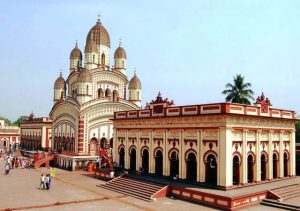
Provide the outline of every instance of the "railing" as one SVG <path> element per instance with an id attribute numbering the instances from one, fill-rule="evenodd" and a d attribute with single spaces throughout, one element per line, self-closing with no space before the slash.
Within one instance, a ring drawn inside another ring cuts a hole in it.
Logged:
<path id="1" fill-rule="evenodd" d="M 52 160 L 53 160 L 55 155 L 53 153 L 52 155 L 45 157 L 42 159 L 35 161 L 34 166 L 34 168 L 38 168 L 43 164 Z"/>

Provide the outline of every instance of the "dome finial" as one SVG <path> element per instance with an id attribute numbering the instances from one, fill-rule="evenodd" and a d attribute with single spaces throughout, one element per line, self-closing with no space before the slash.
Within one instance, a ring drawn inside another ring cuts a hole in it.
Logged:
<path id="1" fill-rule="evenodd" d="M 119 47 L 121 47 L 122 43 L 121 38 L 119 38 Z"/>
<path id="2" fill-rule="evenodd" d="M 78 47 L 78 43 L 76 39 L 75 46 L 76 47 Z"/>
<path id="3" fill-rule="evenodd" d="M 62 69 L 60 69 L 60 77 L 62 77 Z"/>
<path id="4" fill-rule="evenodd" d="M 136 75 L 136 67 L 134 67 L 134 75 Z"/>
<path id="5" fill-rule="evenodd" d="M 98 16 L 97 23 L 101 23 L 101 16 L 99 11 Z"/>

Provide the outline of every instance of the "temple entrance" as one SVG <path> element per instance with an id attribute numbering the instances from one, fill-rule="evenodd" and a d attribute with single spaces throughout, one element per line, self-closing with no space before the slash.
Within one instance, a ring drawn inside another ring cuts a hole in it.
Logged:
<path id="1" fill-rule="evenodd" d="M 90 154 L 91 156 L 95 156 L 97 152 L 97 139 L 96 138 L 92 138 L 90 142 Z M 66 146 L 66 150 L 70 150 L 68 146 L 68 143 Z"/>
<path id="2" fill-rule="evenodd" d="M 205 182 L 208 184 L 213 185 L 217 185 L 217 165 L 215 156 L 212 154 L 211 154 L 207 156 L 206 165 L 206 169 Z"/>
<path id="3" fill-rule="evenodd" d="M 265 181 L 266 179 L 266 158 L 265 154 L 262 154 L 261 157 L 261 181 Z"/>
<path id="4" fill-rule="evenodd" d="M 110 141 L 110 148 L 114 149 L 113 148 L 113 138 L 111 138 Z"/>
<path id="5" fill-rule="evenodd" d="M 121 148 L 119 154 L 119 166 L 122 168 L 126 167 L 125 166 L 125 152 L 124 148 Z"/>
<path id="6" fill-rule="evenodd" d="M 238 156 L 236 154 L 233 158 L 233 185 L 239 185 L 240 183 L 240 160 Z"/>
<path id="7" fill-rule="evenodd" d="M 196 182 L 197 180 L 197 162 L 196 157 L 194 153 L 189 153 L 186 163 L 187 166 L 186 171 L 186 176 L 188 177 L 186 177 L 188 181 Z"/>
<path id="8" fill-rule="evenodd" d="M 284 154 L 284 177 L 287 177 L 288 175 L 288 157 L 286 151 Z"/>
<path id="9" fill-rule="evenodd" d="M 273 179 L 276 179 L 278 175 L 277 173 L 278 167 L 277 169 L 278 163 L 278 161 L 276 153 L 274 153 L 273 156 Z"/>
<path id="10" fill-rule="evenodd" d="M 160 176 L 162 176 L 163 170 L 162 172 L 163 168 L 163 155 L 161 150 L 157 150 L 155 158 L 155 175 Z"/>
<path id="11" fill-rule="evenodd" d="M 252 154 L 248 155 L 247 162 L 247 179 L 248 183 L 253 183 L 254 177 L 253 178 L 254 172 L 254 160 L 252 155 L 250 155 Z"/>
<path id="12" fill-rule="evenodd" d="M 147 149 L 145 149 L 143 150 L 142 159 L 142 169 L 143 169 L 145 174 L 148 174 L 149 172 L 149 153 Z"/>
<path id="13" fill-rule="evenodd" d="M 135 148 L 132 148 L 130 154 L 130 170 L 131 172 L 135 172 L 136 170 L 136 152 Z"/>
<path id="14" fill-rule="evenodd" d="M 100 148 L 104 149 L 106 144 L 106 139 L 104 136 L 102 139 L 101 137 L 100 144 Z"/>
<path id="15" fill-rule="evenodd" d="M 178 153 L 174 151 L 173 151 L 171 155 L 170 162 L 170 177 L 172 178 L 176 176 L 177 175 L 179 175 L 179 164 Z"/>

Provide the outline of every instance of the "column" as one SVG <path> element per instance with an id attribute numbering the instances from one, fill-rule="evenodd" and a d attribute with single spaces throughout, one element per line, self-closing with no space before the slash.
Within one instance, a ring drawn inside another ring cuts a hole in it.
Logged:
<path id="1" fill-rule="evenodd" d="M 149 144 L 149 163 L 150 161 L 149 169 L 149 173 L 155 173 L 155 162 L 153 154 L 153 130 L 150 131 Z"/>
<path id="2" fill-rule="evenodd" d="M 295 176 L 296 174 L 295 169 L 296 163 L 295 144 L 295 131 L 297 130 L 293 129 L 291 132 L 290 137 L 290 143 L 289 162 L 290 176 Z"/>
<path id="3" fill-rule="evenodd" d="M 261 159 L 260 142 L 260 136 L 261 130 L 257 130 L 256 133 L 256 160 L 255 158 L 256 174 L 255 181 L 261 181 Z"/>
<path id="4" fill-rule="evenodd" d="M 200 129 L 199 132 L 199 147 L 198 145 L 199 151 L 199 170 L 198 170 L 200 175 L 199 176 L 199 181 L 201 182 L 205 182 L 205 165 L 203 161 L 204 151 L 203 153 L 204 149 L 203 142 L 203 137 L 204 133 L 202 129 Z"/>
<path id="5" fill-rule="evenodd" d="M 185 179 L 185 174 L 184 170 L 185 170 L 184 166 L 185 161 L 184 152 L 184 129 L 181 129 L 179 139 L 179 145 L 180 143 L 179 152 L 179 178 L 184 179 Z"/>
<path id="6" fill-rule="evenodd" d="M 139 171 L 139 168 L 142 167 L 141 156 L 141 146 L 140 133 L 140 129 L 137 130 L 136 140 L 137 142 L 136 147 L 137 145 L 136 152 L 136 171 Z"/>
<path id="7" fill-rule="evenodd" d="M 78 133 L 78 141 L 77 150 L 78 154 L 83 154 L 84 146 L 84 117 L 79 116 L 79 120 Z"/>
<path id="8" fill-rule="evenodd" d="M 120 143 L 119 143 L 117 132 L 117 130 L 115 126 L 113 129 L 113 148 L 112 153 L 113 161 L 117 163 L 119 163 L 118 148 Z M 97 146 L 97 150 L 98 148 L 100 146 Z"/>
<path id="9" fill-rule="evenodd" d="M 242 141 L 242 174 L 241 183 L 243 184 L 248 183 L 247 172 L 247 134 L 248 130 L 243 130 Z"/>
<path id="10" fill-rule="evenodd" d="M 201 139 L 200 135 L 201 135 L 199 130 L 197 130 L 197 146 L 196 144 L 197 148 L 197 160 L 196 158 L 197 162 L 197 182 L 201 181 L 200 180 L 200 166 L 201 160 L 200 153 L 201 155 L 200 150 L 200 143 Z"/>
<path id="11" fill-rule="evenodd" d="M 273 132 L 271 129 L 268 134 L 268 165 L 267 163 L 268 167 L 267 174 L 267 179 L 273 179 L 273 154 L 272 137 Z"/>
<path id="12" fill-rule="evenodd" d="M 163 174 L 165 176 L 169 176 L 170 174 L 169 160 L 168 155 L 168 137 L 169 139 L 168 129 L 165 129 L 164 135 L 163 146 Z"/>
<path id="13" fill-rule="evenodd" d="M 284 175 L 284 164 L 283 149 L 284 145 L 283 144 L 283 135 L 284 131 L 280 131 L 279 138 L 279 147 L 278 145 L 279 149 L 279 176 L 281 179 Z"/>
<path id="14" fill-rule="evenodd" d="M 218 147 L 219 151 L 218 156 L 218 164 L 217 162 L 218 168 L 218 172 L 217 185 L 226 187 L 232 185 L 232 136 L 232 132 L 231 128 L 221 127 L 220 126 L 219 131 L 220 133 L 218 143 Z"/>
<path id="15" fill-rule="evenodd" d="M 130 167 L 130 158 L 129 160 L 130 156 L 129 151 L 129 146 L 128 133 L 128 129 L 126 129 L 125 132 L 125 139 L 124 143 L 125 147 L 124 152 L 125 150 L 125 169 L 129 169 Z"/>

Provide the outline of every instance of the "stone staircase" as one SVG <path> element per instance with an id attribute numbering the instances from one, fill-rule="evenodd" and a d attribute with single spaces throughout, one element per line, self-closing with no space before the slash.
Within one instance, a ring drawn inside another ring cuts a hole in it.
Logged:
<path id="1" fill-rule="evenodd" d="M 118 177 L 114 179 L 101 186 L 100 187 L 116 192 L 142 200 L 150 202 L 151 201 L 161 197 L 165 197 L 167 193 L 168 189 L 168 186 L 154 183 L 147 181 L 140 180 L 135 178 L 125 177 Z"/>
<path id="2" fill-rule="evenodd" d="M 267 195 L 267 199 L 262 200 L 261 204 L 264 205 L 270 206 L 287 210 L 300 210 L 300 206 L 291 205 L 283 202 L 286 201 L 286 200 L 298 197 L 300 197 L 300 184 L 295 184 L 291 185 L 274 189 L 268 191 Z"/>
<path id="3" fill-rule="evenodd" d="M 44 164 L 46 165 L 44 166 L 48 168 L 49 166 L 49 162 L 54 159 L 54 154 L 49 155 L 51 156 L 47 156 L 38 160 L 35 161 L 34 166 L 35 169 L 38 168 Z"/>

